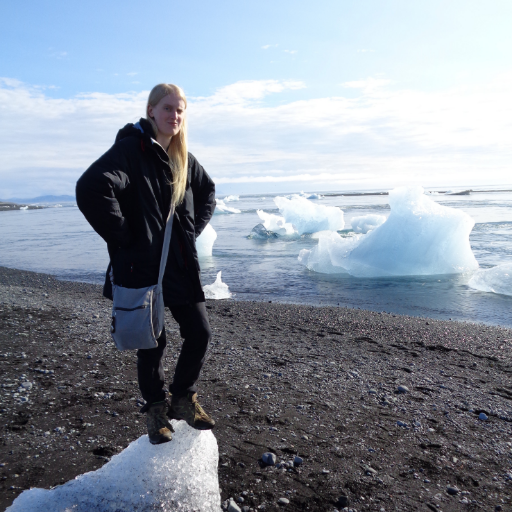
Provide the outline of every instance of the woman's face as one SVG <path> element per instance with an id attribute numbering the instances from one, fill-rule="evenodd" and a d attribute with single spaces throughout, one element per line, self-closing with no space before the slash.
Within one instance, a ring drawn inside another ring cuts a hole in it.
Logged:
<path id="1" fill-rule="evenodd" d="M 178 95 L 171 93 L 162 98 L 156 106 L 148 106 L 148 115 L 155 121 L 160 135 L 171 137 L 179 133 L 182 126 L 185 114 L 185 103 Z"/>

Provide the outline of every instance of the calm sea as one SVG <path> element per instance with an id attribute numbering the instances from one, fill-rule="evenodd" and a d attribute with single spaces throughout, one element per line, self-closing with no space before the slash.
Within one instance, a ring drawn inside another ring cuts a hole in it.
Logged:
<path id="1" fill-rule="evenodd" d="M 201 260 L 203 285 L 213 282 L 218 271 L 222 271 L 222 279 L 234 294 L 234 299 L 325 305 L 336 305 L 443 319 L 465 320 L 512 327 L 512 297 L 474 290 L 466 285 L 471 275 L 450 275 L 391 278 L 357 278 L 346 275 L 328 275 L 311 272 L 297 262 L 299 250 L 318 244 L 310 235 L 293 238 L 284 237 L 261 240 L 248 238 L 253 227 L 261 222 L 255 211 L 260 208 L 269 213 L 279 213 L 271 196 L 243 196 L 227 205 L 241 210 L 240 214 L 216 214 L 210 223 L 218 234 L 212 257 Z M 62 279 L 102 283 L 108 261 L 105 243 L 92 230 L 73 203 L 39 210 L 0 212 L 0 265 L 52 274 Z M 492 192 L 458 196 L 432 196 L 438 203 L 467 212 L 477 222 L 469 238 L 476 258 L 482 268 L 512 261 L 512 192 Z M 389 215 L 388 196 L 330 196 L 314 202 L 341 208 L 345 214 L 346 227 L 350 228 L 351 217 L 369 214 Z"/>

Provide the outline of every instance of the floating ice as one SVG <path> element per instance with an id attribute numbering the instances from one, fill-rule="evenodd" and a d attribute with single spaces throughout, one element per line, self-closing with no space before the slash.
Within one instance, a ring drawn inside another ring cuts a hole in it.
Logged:
<path id="1" fill-rule="evenodd" d="M 269 230 L 266 229 L 264 225 L 260 223 L 255 226 L 252 230 L 248 238 L 254 239 L 267 240 L 271 238 L 275 238 L 278 237 L 278 234 Z"/>
<path id="2" fill-rule="evenodd" d="M 28 210 L 29 207 L 27 206 L 22 206 L 18 209 L 23 210 Z"/>
<path id="3" fill-rule="evenodd" d="M 239 195 L 229 195 L 225 197 L 223 201 L 226 203 L 229 202 L 235 201 L 239 201 Z"/>
<path id="4" fill-rule="evenodd" d="M 365 234 L 370 231 L 374 229 L 382 224 L 386 221 L 386 217 L 381 215 L 371 214 L 366 215 L 354 217 L 351 221 L 352 228 L 356 233 L 360 233 Z"/>
<path id="5" fill-rule="evenodd" d="M 343 211 L 338 207 L 319 205 L 315 204 L 303 197 L 295 196 L 291 199 L 279 196 L 274 198 L 274 202 L 278 207 L 286 223 L 291 223 L 300 236 L 305 233 L 312 233 L 324 230 L 330 230 L 335 231 L 343 229 L 345 225 Z"/>
<path id="6" fill-rule="evenodd" d="M 308 199 L 321 199 L 325 196 L 323 196 L 317 193 L 306 193 L 302 191 L 301 190 L 300 194 L 293 194 L 286 196 L 284 196 L 288 199 L 293 199 L 297 197 L 302 197 Z"/>
<path id="7" fill-rule="evenodd" d="M 287 223 L 283 217 L 276 215 L 267 213 L 261 210 L 257 210 L 257 214 L 263 222 L 263 225 L 266 230 L 275 233 L 279 235 L 291 235 L 296 233 L 296 232 L 291 223 Z"/>
<path id="8" fill-rule="evenodd" d="M 406 188 L 402 187 L 390 192 L 389 201 L 391 212 L 386 222 L 364 235 L 357 235 L 343 238 L 336 233 L 325 234 L 319 237 L 319 244 L 311 250 L 303 249 L 299 255 L 299 261 L 310 269 L 322 273 L 346 272 L 359 277 L 397 276 L 404 275 L 428 275 L 458 273 L 477 269 L 478 265 L 469 244 L 469 235 L 475 222 L 464 212 L 438 204 L 424 194 L 421 187 Z"/>
<path id="9" fill-rule="evenodd" d="M 224 201 L 220 199 L 216 199 L 216 207 L 214 211 L 214 213 L 218 214 L 235 213 L 241 213 L 241 210 L 227 206 Z"/>
<path id="10" fill-rule="evenodd" d="M 479 269 L 469 281 L 468 285 L 474 289 L 486 292 L 490 292 L 512 296 L 512 263 L 504 263 L 489 269 Z"/>
<path id="11" fill-rule="evenodd" d="M 212 251 L 214 243 L 217 238 L 217 234 L 214 229 L 209 223 L 207 225 L 201 234 L 197 237 L 196 242 L 196 248 L 199 258 L 205 257 L 212 256 Z"/>
<path id="12" fill-rule="evenodd" d="M 224 299 L 231 298 L 232 294 L 229 290 L 228 285 L 222 282 L 221 277 L 221 271 L 219 271 L 216 278 L 215 282 L 213 284 L 204 286 L 203 289 L 206 299 Z"/>
<path id="13" fill-rule="evenodd" d="M 221 503 L 218 479 L 218 446 L 212 431 L 198 431 L 191 428 L 183 421 L 172 421 L 176 431 L 171 442 L 159 445 L 151 445 L 146 435 L 131 443 L 127 448 L 98 470 L 81 475 L 65 484 L 50 490 L 36 488 L 24 491 L 7 510 L 11 512 L 96 512 L 129 511 L 183 511 L 220 512 Z"/>

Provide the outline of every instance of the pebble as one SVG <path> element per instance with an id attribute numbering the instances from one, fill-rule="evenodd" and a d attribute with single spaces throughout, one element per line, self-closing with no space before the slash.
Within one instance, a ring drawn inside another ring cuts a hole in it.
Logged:
<path id="1" fill-rule="evenodd" d="M 277 460 L 277 456 L 271 452 L 267 452 L 262 455 L 261 459 L 263 463 L 269 466 L 273 466 L 275 465 Z"/>
<path id="2" fill-rule="evenodd" d="M 407 424 L 401 421 L 398 421 L 396 422 L 397 426 L 402 427 L 407 427 Z"/>
<path id="3" fill-rule="evenodd" d="M 264 373 L 263 376 L 265 378 L 271 378 L 271 374 L 267 373 Z"/>
<path id="4" fill-rule="evenodd" d="M 483 412 L 481 412 L 478 417 L 481 421 L 486 421 L 488 420 L 488 416 Z"/>
<path id="5" fill-rule="evenodd" d="M 230 501 L 228 507 L 228 512 L 241 512 L 241 510 L 238 506 L 234 501 Z"/>
<path id="6" fill-rule="evenodd" d="M 329 471 L 330 470 L 324 469 L 322 470 L 322 474 L 328 474 L 331 472 Z"/>
<path id="7" fill-rule="evenodd" d="M 374 394 L 375 395 L 377 394 L 377 390 L 373 389 L 371 389 L 367 392 L 370 394 Z"/>
<path id="8" fill-rule="evenodd" d="M 301 457 L 297 456 L 295 456 L 293 460 L 293 464 L 294 466 L 298 466 L 302 464 L 303 463 L 303 459 Z"/>
<path id="9" fill-rule="evenodd" d="M 404 385 L 399 385 L 397 389 L 399 393 L 406 394 L 404 393 L 409 393 L 410 391 L 408 387 Z"/>
<path id="10" fill-rule="evenodd" d="M 365 474 L 369 476 L 373 476 L 377 475 L 378 471 L 373 468 L 369 466 L 364 466 Z"/>
<path id="11" fill-rule="evenodd" d="M 349 500 L 347 496 L 346 495 L 342 495 L 338 498 L 337 505 L 337 506 L 344 508 L 349 506 Z"/>
<path id="12" fill-rule="evenodd" d="M 289 500 L 286 498 L 279 498 L 278 503 L 280 505 L 287 505 L 289 504 Z"/>
<path id="13" fill-rule="evenodd" d="M 458 494 L 459 494 L 460 490 L 456 487 L 448 486 L 446 490 L 448 494 L 454 496 Z"/>

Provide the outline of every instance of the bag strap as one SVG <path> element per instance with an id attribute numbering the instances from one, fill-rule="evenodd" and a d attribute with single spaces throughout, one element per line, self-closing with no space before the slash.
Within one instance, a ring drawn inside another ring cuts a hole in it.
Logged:
<path id="1" fill-rule="evenodd" d="M 172 204 L 169 213 L 168 219 L 167 219 L 161 256 L 159 274 L 158 281 L 158 285 L 162 286 L 163 278 L 168 257 L 170 241 L 172 233 L 172 228 L 174 216 L 175 209 L 174 204 Z"/>

